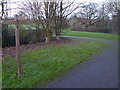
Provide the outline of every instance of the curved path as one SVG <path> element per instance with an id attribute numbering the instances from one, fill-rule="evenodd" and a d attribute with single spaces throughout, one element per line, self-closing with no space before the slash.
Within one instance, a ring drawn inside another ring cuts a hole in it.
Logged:
<path id="1" fill-rule="evenodd" d="M 82 63 L 81 64 L 76 66 L 67 73 L 64 75 L 52 81 L 44 86 L 40 87 L 41 88 L 118 88 L 118 42 L 109 40 L 101 39 L 92 38 L 86 37 L 70 36 L 63 36 L 61 37 L 65 37 L 82 38 L 96 40 L 104 41 L 105 42 L 109 43 L 109 46 L 104 49 L 101 53 L 96 56 L 95 55 L 92 59 Z"/>

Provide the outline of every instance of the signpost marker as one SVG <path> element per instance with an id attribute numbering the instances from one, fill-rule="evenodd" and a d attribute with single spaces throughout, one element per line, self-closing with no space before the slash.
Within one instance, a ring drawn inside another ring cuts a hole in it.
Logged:
<path id="1" fill-rule="evenodd" d="M 20 77 L 21 73 L 21 69 L 20 56 L 19 48 L 20 44 L 19 34 L 18 25 L 18 15 L 15 15 L 15 32 L 16 46 L 16 56 L 17 62 L 18 74 Z"/>

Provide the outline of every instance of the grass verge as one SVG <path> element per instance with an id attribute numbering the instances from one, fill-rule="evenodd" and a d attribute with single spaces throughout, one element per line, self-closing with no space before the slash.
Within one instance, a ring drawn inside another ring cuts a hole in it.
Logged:
<path id="1" fill-rule="evenodd" d="M 120 38 L 120 36 L 113 34 L 108 33 L 104 33 L 90 32 L 85 32 L 77 31 L 73 31 L 68 28 L 69 29 L 64 29 L 62 33 L 62 35 L 76 36 L 87 37 L 97 38 L 102 39 L 112 40 L 117 41 L 118 39 L 119 38 Z M 120 41 L 120 39 L 118 40 Z"/>
<path id="2" fill-rule="evenodd" d="M 22 69 L 22 75 L 23 76 L 19 77 L 16 75 L 17 71 L 17 67 L 15 58 L 10 57 L 12 56 L 7 56 L 3 58 L 2 66 L 3 70 L 3 78 L 2 76 L 3 84 L 3 88 L 32 88 L 43 84 L 48 81 L 53 79 L 66 72 L 71 68 L 76 65 L 86 60 L 87 60 L 101 51 L 106 45 L 107 47 L 107 43 L 99 41 L 90 40 L 82 39 L 73 39 L 76 41 L 67 43 L 62 43 L 57 45 L 53 45 L 38 47 L 32 50 L 28 50 L 24 52 L 21 53 Z"/>
<path id="3" fill-rule="evenodd" d="M 2 59 L 0 59 L 0 90 L 2 89 Z"/>

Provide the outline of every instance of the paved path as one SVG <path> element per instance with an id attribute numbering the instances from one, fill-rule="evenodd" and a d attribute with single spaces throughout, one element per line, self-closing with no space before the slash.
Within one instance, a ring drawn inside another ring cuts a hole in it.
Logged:
<path id="1" fill-rule="evenodd" d="M 63 36 L 66 37 L 83 38 L 88 39 L 99 40 L 104 41 L 110 44 L 109 45 L 109 46 L 104 49 L 101 54 L 97 54 L 99 55 L 93 57 L 92 59 L 82 63 L 76 66 L 67 73 L 64 75 L 50 82 L 44 86 L 40 87 L 41 88 L 117 88 L 118 86 L 118 49 L 117 47 L 118 43 L 114 41 L 106 40 L 102 39 L 98 39 L 85 37 L 67 36 Z"/>

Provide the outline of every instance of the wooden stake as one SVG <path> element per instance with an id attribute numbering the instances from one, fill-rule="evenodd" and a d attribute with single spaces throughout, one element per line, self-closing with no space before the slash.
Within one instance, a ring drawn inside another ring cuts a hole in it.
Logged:
<path id="1" fill-rule="evenodd" d="M 17 17 L 19 16 L 15 15 L 15 33 L 16 45 L 16 56 L 17 62 L 18 74 L 20 77 L 21 73 L 21 69 L 20 56 L 19 49 L 20 43 L 19 34 L 18 25 L 18 21 Z"/>

